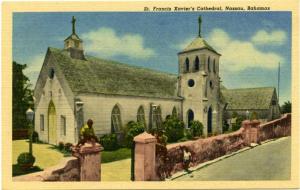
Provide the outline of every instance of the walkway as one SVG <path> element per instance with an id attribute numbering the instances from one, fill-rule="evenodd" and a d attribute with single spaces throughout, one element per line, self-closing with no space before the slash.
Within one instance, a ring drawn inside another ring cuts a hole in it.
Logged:
<path id="1" fill-rule="evenodd" d="M 291 160 L 291 137 L 284 137 L 279 139 L 278 139 L 259 146 L 254 147 L 254 148 L 220 161 L 207 166 L 189 174 L 183 176 L 175 179 L 175 180 L 188 181 L 192 180 L 195 181 L 202 180 L 200 181 L 223 180 L 290 180 Z"/>

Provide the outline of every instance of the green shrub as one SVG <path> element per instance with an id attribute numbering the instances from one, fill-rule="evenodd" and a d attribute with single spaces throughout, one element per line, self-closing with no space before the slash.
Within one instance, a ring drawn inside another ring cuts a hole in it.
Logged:
<path id="1" fill-rule="evenodd" d="M 144 125 L 142 123 L 131 121 L 129 121 L 126 126 L 125 129 L 125 146 L 129 148 L 132 147 L 133 143 L 133 138 L 138 135 L 144 132 L 145 128 L 144 130 Z"/>
<path id="2" fill-rule="evenodd" d="M 58 148 L 60 151 L 64 149 L 64 145 L 65 146 L 63 142 L 59 142 L 58 144 Z"/>
<path id="3" fill-rule="evenodd" d="M 246 119 L 244 115 L 237 115 L 236 119 L 236 123 L 232 124 L 232 131 L 236 131 L 239 130 L 242 124 L 242 121 Z"/>
<path id="4" fill-rule="evenodd" d="M 20 168 L 24 169 L 28 169 L 33 166 L 33 165 L 35 161 L 35 157 L 31 154 L 27 152 L 25 152 L 21 153 L 18 157 L 17 162 L 20 167 Z"/>
<path id="5" fill-rule="evenodd" d="M 39 142 L 39 136 L 37 132 L 35 131 L 33 131 L 32 136 L 32 142 L 37 143 Z"/>
<path id="6" fill-rule="evenodd" d="M 163 124 L 163 128 L 165 129 L 165 133 L 168 138 L 168 142 L 175 142 L 184 137 L 184 123 L 181 121 L 176 117 L 170 117 L 170 118 L 164 121 Z"/>
<path id="7" fill-rule="evenodd" d="M 118 149 L 119 145 L 118 147 L 118 142 L 116 134 L 112 133 L 113 134 L 107 134 L 101 137 L 100 140 L 101 145 L 104 147 L 104 150 L 114 150 Z"/>
<path id="8" fill-rule="evenodd" d="M 194 120 L 196 121 L 191 121 L 191 128 L 190 126 L 191 135 L 194 137 L 198 136 L 198 137 L 202 135 L 203 133 L 203 125 L 200 121 Z"/>
<path id="9" fill-rule="evenodd" d="M 65 143 L 64 146 L 64 150 L 70 152 L 71 150 L 71 148 L 73 144 L 71 143 Z"/>
<path id="10" fill-rule="evenodd" d="M 256 112 L 252 112 L 250 116 L 250 120 L 256 120 L 257 118 L 257 113 Z"/>
<path id="11" fill-rule="evenodd" d="M 223 133 L 229 130 L 229 125 L 226 119 L 223 124 L 222 129 Z"/>
<path id="12" fill-rule="evenodd" d="M 194 137 L 193 136 L 190 129 L 185 128 L 184 133 L 184 138 L 181 138 L 186 140 L 190 140 Z M 183 140 L 179 140 L 181 141 Z"/>

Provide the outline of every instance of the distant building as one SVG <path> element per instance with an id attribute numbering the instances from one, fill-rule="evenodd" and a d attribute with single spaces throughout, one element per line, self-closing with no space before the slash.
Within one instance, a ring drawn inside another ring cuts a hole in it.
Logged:
<path id="1" fill-rule="evenodd" d="M 75 19 L 73 16 L 72 33 L 64 42 L 64 49 L 48 48 L 34 91 L 35 100 L 35 129 L 39 134 L 41 140 L 55 145 L 60 141 L 73 143 L 78 141 L 79 130 L 89 118 L 93 119 L 95 131 L 98 136 L 110 133 L 119 133 L 124 125 L 131 120 L 142 122 L 147 129 L 153 128 L 160 124 L 167 115 L 176 114 L 181 118 L 188 128 L 191 121 L 198 120 L 204 124 L 204 135 L 212 133 L 222 133 L 223 117 L 225 113 L 225 108 L 238 110 L 237 104 L 232 101 L 235 97 L 230 94 L 230 90 L 224 90 L 224 99 L 220 91 L 219 62 L 220 54 L 209 45 L 201 36 L 201 19 L 199 19 L 199 34 L 185 49 L 178 53 L 178 62 L 179 74 L 175 75 L 93 57 L 84 54 L 83 42 L 75 32 Z M 262 100 L 255 103 L 264 105 L 269 103 L 269 99 Z M 245 111 L 243 105 L 240 101 L 241 111 Z M 278 104 L 275 96 L 274 100 Z"/>
<path id="2" fill-rule="evenodd" d="M 252 113 L 256 115 L 257 119 L 261 119 L 272 120 L 280 116 L 280 108 L 278 102 L 276 91 L 275 87 L 262 87 L 260 88 L 255 88 L 233 89 L 223 89 L 222 94 L 227 104 L 226 109 L 226 119 L 231 118 L 233 113 L 235 112 L 246 117 L 250 117 Z"/>

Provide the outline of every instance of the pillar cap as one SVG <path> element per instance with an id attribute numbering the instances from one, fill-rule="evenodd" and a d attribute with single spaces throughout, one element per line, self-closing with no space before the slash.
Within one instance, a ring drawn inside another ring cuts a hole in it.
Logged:
<path id="1" fill-rule="evenodd" d="M 145 144 L 147 143 L 156 142 L 156 138 L 152 135 L 146 132 L 143 133 L 134 137 L 134 141 L 140 143 L 145 143 Z"/>

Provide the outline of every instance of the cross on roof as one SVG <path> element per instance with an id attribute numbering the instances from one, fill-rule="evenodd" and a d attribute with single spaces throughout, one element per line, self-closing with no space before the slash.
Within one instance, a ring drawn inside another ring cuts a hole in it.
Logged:
<path id="1" fill-rule="evenodd" d="M 72 22 L 71 20 L 72 24 L 72 33 L 75 34 L 75 27 L 76 19 L 73 15 L 72 18 Z"/>

